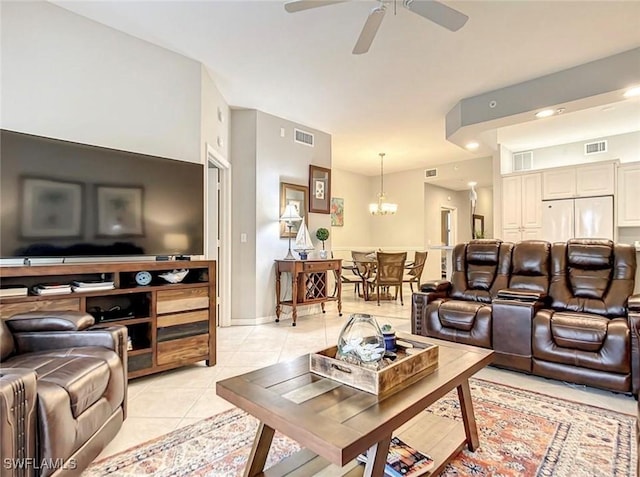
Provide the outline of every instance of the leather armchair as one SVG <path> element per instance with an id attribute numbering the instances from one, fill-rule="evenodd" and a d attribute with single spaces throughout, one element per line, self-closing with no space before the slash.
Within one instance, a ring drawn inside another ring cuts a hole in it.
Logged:
<path id="1" fill-rule="evenodd" d="M 15 315 L 0 324 L 0 405 L 7 418 L 2 420 L 0 432 L 2 439 L 2 475 L 53 476 L 79 475 L 118 432 L 126 415 L 127 383 L 126 327 L 93 328 L 94 320 L 91 315 L 78 312 L 32 312 Z M 20 463 L 27 468 L 19 469 Z"/>
<path id="2" fill-rule="evenodd" d="M 421 292 L 413 294 L 412 333 L 488 348 L 492 347 L 492 322 L 491 303 L 498 291 L 507 287 L 510 268 L 512 244 L 503 243 L 499 240 L 472 240 L 471 242 L 456 245 L 453 252 L 453 270 L 451 281 L 427 282 L 421 288 Z"/>
<path id="3" fill-rule="evenodd" d="M 556 243 L 551 246 L 551 281 L 549 289 L 550 307 L 537 311 L 533 320 L 532 359 L 532 372 L 537 375 L 618 391 L 638 393 L 639 369 L 640 361 L 632 359 L 632 348 L 638 349 L 637 335 L 633 336 L 627 313 L 627 302 L 633 291 L 636 265 L 635 250 L 630 245 L 616 244 L 608 240 L 571 239 L 566 243 Z"/>

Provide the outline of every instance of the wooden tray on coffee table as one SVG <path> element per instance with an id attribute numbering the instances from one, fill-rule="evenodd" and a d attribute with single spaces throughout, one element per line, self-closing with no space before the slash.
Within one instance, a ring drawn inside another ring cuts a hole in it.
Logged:
<path id="1" fill-rule="evenodd" d="M 438 348 L 437 344 L 420 342 L 405 339 L 397 342 L 397 358 L 381 369 L 374 369 L 347 362 L 336 358 L 337 350 L 335 346 L 310 354 L 310 371 L 319 375 L 376 395 L 382 394 L 400 385 L 406 386 L 433 372 L 438 367 Z"/>

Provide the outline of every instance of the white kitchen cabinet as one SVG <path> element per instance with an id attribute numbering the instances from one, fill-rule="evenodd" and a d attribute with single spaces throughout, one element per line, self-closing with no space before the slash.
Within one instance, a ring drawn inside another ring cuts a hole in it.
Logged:
<path id="1" fill-rule="evenodd" d="M 576 173 L 575 168 L 562 168 L 544 171 L 542 174 L 542 200 L 551 200 L 568 198 L 572 198 L 576 196 Z"/>
<path id="2" fill-rule="evenodd" d="M 617 225 L 621 227 L 640 227 L 640 163 L 632 163 L 620 166 L 618 170 L 618 183 L 616 200 L 617 204 Z"/>
<path id="3" fill-rule="evenodd" d="M 522 209 L 522 176 L 512 176 L 503 178 L 502 183 L 502 220 L 504 229 L 517 229 L 521 227 Z"/>
<path id="4" fill-rule="evenodd" d="M 503 229 L 502 237 L 501 237 L 503 241 L 516 243 L 522 240 L 522 232 L 518 229 Z"/>
<path id="5" fill-rule="evenodd" d="M 615 163 L 603 163 L 584 166 L 580 166 L 576 168 L 576 197 L 589 197 L 609 195 L 613 195 L 615 191 Z"/>
<path id="6" fill-rule="evenodd" d="M 606 162 L 602 163 L 553 169 L 542 172 L 542 200 L 549 200 L 563 199 L 581 197 L 591 197 L 609 195 L 613 195 L 615 191 L 615 162 Z"/>
<path id="7" fill-rule="evenodd" d="M 541 173 L 534 173 L 504 177 L 502 183 L 502 213 L 503 229 L 502 238 L 506 241 L 516 242 L 522 240 L 536 239 L 541 237 L 542 217 L 541 187 L 542 181 Z"/>

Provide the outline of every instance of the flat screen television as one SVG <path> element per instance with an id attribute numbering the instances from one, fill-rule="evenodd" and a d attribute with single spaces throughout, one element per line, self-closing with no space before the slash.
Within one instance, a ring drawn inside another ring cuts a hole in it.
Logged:
<path id="1" fill-rule="evenodd" d="M 204 250 L 204 165 L 65 141 L 4 130 L 0 130 L 0 257 L 7 258 L 133 256 L 202 255 Z"/>

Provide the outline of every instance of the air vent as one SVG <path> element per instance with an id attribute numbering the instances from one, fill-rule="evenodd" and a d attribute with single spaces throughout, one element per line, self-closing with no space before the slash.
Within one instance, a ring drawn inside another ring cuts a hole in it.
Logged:
<path id="1" fill-rule="evenodd" d="M 520 171 L 531 170 L 533 167 L 533 151 L 522 151 L 524 152 L 513 153 L 513 171 Z"/>
<path id="2" fill-rule="evenodd" d="M 434 178 L 438 176 L 437 168 L 432 168 L 434 169 L 426 169 L 425 172 L 425 179 L 427 179 Z"/>
<path id="3" fill-rule="evenodd" d="M 314 134 L 307 132 L 294 128 L 294 140 L 296 143 L 303 144 L 314 147 Z"/>
<path id="4" fill-rule="evenodd" d="M 607 143 L 606 139 L 601 141 L 586 143 L 584 146 L 584 154 L 587 155 L 597 154 L 607 152 Z"/>

